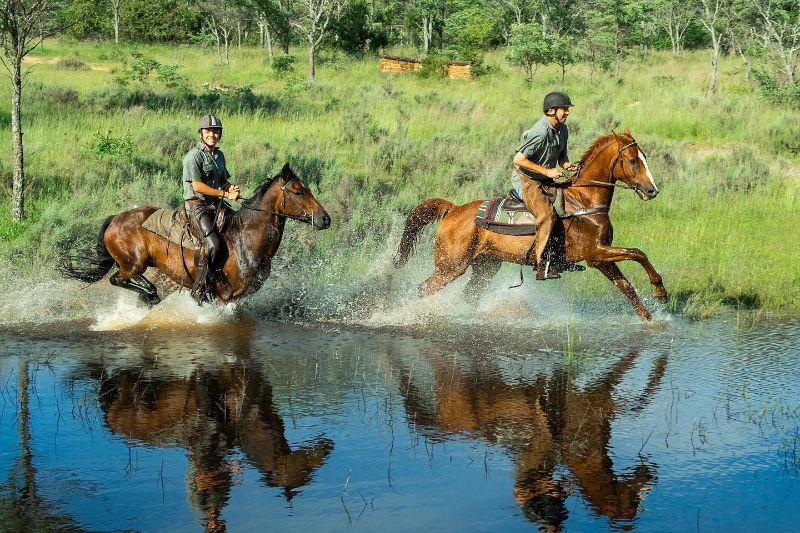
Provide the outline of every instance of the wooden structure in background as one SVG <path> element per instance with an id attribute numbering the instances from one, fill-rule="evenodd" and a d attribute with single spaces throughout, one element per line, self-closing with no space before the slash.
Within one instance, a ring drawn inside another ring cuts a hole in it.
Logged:
<path id="1" fill-rule="evenodd" d="M 380 72 L 398 73 L 421 70 L 422 66 L 421 61 L 415 58 L 409 58 L 393 56 L 380 56 L 379 67 Z M 446 74 L 448 78 L 455 79 L 472 80 L 471 69 L 471 63 L 467 62 L 450 62 L 445 65 Z"/>

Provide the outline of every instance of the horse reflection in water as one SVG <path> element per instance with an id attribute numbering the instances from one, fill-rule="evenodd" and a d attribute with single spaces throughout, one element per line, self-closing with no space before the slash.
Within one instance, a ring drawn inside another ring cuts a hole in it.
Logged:
<path id="1" fill-rule="evenodd" d="M 111 372 L 105 368 L 95 368 L 94 377 L 100 380 L 99 401 L 110 431 L 129 439 L 155 447 L 174 446 L 186 448 L 189 467 L 186 475 L 190 503 L 195 510 L 203 514 L 205 531 L 225 531 L 225 522 L 219 517 L 242 466 L 229 455 L 237 448 L 263 475 L 263 480 L 268 486 L 281 487 L 288 502 L 298 493 L 297 489 L 309 483 L 315 470 L 321 466 L 333 449 L 333 442 L 323 437 L 293 450 L 286 439 L 284 424 L 274 405 L 271 385 L 259 371 L 249 365 L 249 333 L 239 335 L 239 346 L 234 347 L 235 362 L 195 366 L 182 376 L 152 376 L 159 365 L 139 360 L 137 366 Z M 225 346 L 215 347 L 213 334 L 209 339 L 208 353 L 230 353 L 232 339 L 226 335 L 216 337 L 225 340 Z M 170 353 L 162 338 L 158 338 L 158 353 Z"/>
<path id="2" fill-rule="evenodd" d="M 621 474 L 617 473 L 609 453 L 612 420 L 626 413 L 644 408 L 662 380 L 666 365 L 666 356 L 657 357 L 649 372 L 648 381 L 637 397 L 615 400 L 615 389 L 637 361 L 638 351 L 632 351 L 618 361 L 607 373 L 581 390 L 574 384 L 568 369 L 560 368 L 548 377 L 539 375 L 531 382 L 512 384 L 503 380 L 496 368 L 474 367 L 466 372 L 450 360 L 429 357 L 433 375 L 433 404 L 429 403 L 431 392 L 422 392 L 414 383 L 409 369 L 402 369 L 401 390 L 404 394 L 409 417 L 416 426 L 450 434 L 466 434 L 509 448 L 516 463 L 515 481 L 513 495 L 526 517 L 543 530 L 559 532 L 568 516 L 566 500 L 577 488 L 592 512 L 608 518 L 611 526 L 620 529 L 629 529 L 636 514 L 643 494 L 656 479 L 655 467 L 640 456 L 640 462 Z"/>

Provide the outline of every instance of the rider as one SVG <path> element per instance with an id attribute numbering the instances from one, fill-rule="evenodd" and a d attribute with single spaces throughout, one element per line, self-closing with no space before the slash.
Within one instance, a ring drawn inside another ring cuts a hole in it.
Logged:
<path id="1" fill-rule="evenodd" d="M 202 238 L 205 246 L 205 259 L 198 271 L 191 294 L 200 304 L 204 301 L 213 301 L 215 297 L 215 269 L 221 266 L 216 263 L 223 246 L 222 240 L 215 226 L 216 209 L 221 206 L 223 199 L 237 200 L 241 197 L 240 188 L 229 182 L 230 175 L 226 167 L 224 155 L 217 147 L 222 135 L 222 122 L 214 115 L 206 115 L 200 118 L 198 130 L 200 141 L 183 157 L 183 182 L 185 209 L 195 234 Z"/>
<path id="2" fill-rule="evenodd" d="M 557 217 L 553 208 L 554 194 L 548 189 L 557 183 L 553 181 L 563 176 L 560 166 L 565 170 L 573 170 L 577 167 L 569 162 L 567 151 L 568 131 L 566 122 L 573 104 L 567 95 L 561 92 L 551 92 L 544 97 L 543 106 L 544 116 L 529 129 L 522 134 L 520 146 L 513 160 L 515 170 L 512 175 L 512 181 L 529 211 L 534 215 L 537 228 L 537 234 L 534 251 L 537 267 L 536 280 L 555 279 L 560 277 L 555 267 L 552 246 L 544 252 Z"/>

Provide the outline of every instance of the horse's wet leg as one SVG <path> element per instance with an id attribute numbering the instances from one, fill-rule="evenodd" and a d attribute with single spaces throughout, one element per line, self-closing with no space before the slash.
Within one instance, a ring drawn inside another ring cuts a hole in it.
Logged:
<path id="1" fill-rule="evenodd" d="M 152 306 L 158 304 L 161 300 L 158 295 L 156 287 L 143 275 L 141 274 L 130 279 L 131 283 L 140 294 L 140 299 L 142 302 Z"/>
<path id="2" fill-rule="evenodd" d="M 645 308 L 633 287 L 615 263 L 602 263 L 590 262 L 590 266 L 596 268 L 606 276 L 610 281 L 616 285 L 619 289 L 629 300 L 634 309 L 641 320 L 648 322 L 652 321 L 652 317 L 648 310 Z"/>
<path id="3" fill-rule="evenodd" d="M 484 256 L 475 259 L 472 264 L 472 275 L 465 288 L 465 295 L 473 301 L 479 298 L 492 278 L 499 270 L 501 266 L 501 261 L 488 257 Z"/>
<path id="4" fill-rule="evenodd" d="M 592 253 L 590 259 L 595 262 L 612 263 L 625 260 L 631 260 L 639 263 L 645 271 L 653 288 L 653 295 L 660 303 L 666 303 L 668 299 L 666 290 L 663 284 L 662 277 L 655 269 L 644 252 L 637 248 L 628 248 L 608 246 L 598 246 Z"/>
<path id="5" fill-rule="evenodd" d="M 109 280 L 112 285 L 138 293 L 141 301 L 149 305 L 154 305 L 160 302 L 155 286 L 147 280 L 141 275 L 130 277 L 123 276 L 122 269 L 111 276 Z"/>
<path id="6" fill-rule="evenodd" d="M 429 296 L 437 292 L 457 278 L 461 276 L 466 270 L 467 266 L 466 265 L 462 268 L 456 269 L 447 269 L 447 270 L 436 267 L 433 274 L 429 278 L 419 285 L 418 291 L 419 297 L 424 297 Z"/>

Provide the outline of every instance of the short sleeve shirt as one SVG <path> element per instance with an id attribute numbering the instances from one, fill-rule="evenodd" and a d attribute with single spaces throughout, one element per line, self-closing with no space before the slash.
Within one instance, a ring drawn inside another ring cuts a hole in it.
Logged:
<path id="1" fill-rule="evenodd" d="M 230 175 L 226 167 L 224 153 L 218 149 L 212 154 L 206 150 L 204 144 L 200 142 L 183 157 L 183 178 L 184 200 L 198 199 L 209 200 L 201 194 L 194 191 L 192 187 L 192 181 L 199 181 L 213 188 L 221 188 L 229 182 Z"/>
<path id="2" fill-rule="evenodd" d="M 521 144 L 517 152 L 522 154 L 530 161 L 545 168 L 555 168 L 561 159 L 568 160 L 567 150 L 568 130 L 566 124 L 560 124 L 557 129 L 552 126 L 547 117 L 543 117 L 521 136 Z M 522 169 L 521 170 L 526 174 L 535 178 L 548 179 L 541 175 Z"/>

